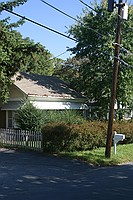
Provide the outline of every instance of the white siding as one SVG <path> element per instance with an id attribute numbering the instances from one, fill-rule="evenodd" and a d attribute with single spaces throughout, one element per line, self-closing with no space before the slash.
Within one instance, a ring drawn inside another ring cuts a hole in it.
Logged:
<path id="1" fill-rule="evenodd" d="M 87 107 L 85 104 L 72 102 L 43 102 L 35 101 L 33 102 L 31 101 L 36 108 L 44 110 L 53 110 L 57 109 L 55 110 L 70 109 L 86 109 Z"/>

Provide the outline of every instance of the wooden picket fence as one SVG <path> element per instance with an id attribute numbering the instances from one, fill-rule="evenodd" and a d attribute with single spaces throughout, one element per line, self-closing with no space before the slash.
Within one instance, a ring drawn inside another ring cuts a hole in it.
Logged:
<path id="1" fill-rule="evenodd" d="M 0 128 L 0 143 L 4 145 L 10 145 L 8 146 L 19 147 L 29 149 L 37 151 L 42 151 L 43 147 L 42 149 L 42 134 L 37 132 L 23 130 L 11 129 L 4 129 Z"/>

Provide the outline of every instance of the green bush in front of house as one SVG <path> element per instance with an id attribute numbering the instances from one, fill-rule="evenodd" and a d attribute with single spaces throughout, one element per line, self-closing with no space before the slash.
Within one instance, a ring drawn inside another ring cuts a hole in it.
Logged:
<path id="1" fill-rule="evenodd" d="M 95 148 L 104 147 L 106 144 L 106 139 L 108 122 L 94 121 L 90 121 L 82 124 L 75 124 L 55 123 L 49 123 L 45 125 L 42 129 L 43 139 L 43 147 L 45 152 L 52 152 L 71 151 L 80 151 L 91 150 Z M 114 127 L 117 132 L 125 134 L 128 139 L 123 142 L 129 143 L 133 142 L 133 123 L 127 122 L 122 122 L 118 123 L 114 123 Z"/>
<path id="2" fill-rule="evenodd" d="M 76 110 L 70 110 L 66 109 L 64 110 L 43 110 L 43 120 L 45 124 L 48 123 L 57 123 L 62 122 L 68 124 L 80 124 L 85 122 L 85 118 L 84 120 L 82 110 L 81 112 Z"/>
<path id="3" fill-rule="evenodd" d="M 63 110 L 59 111 L 55 110 L 40 110 L 34 107 L 32 103 L 29 103 L 31 102 L 27 100 L 23 100 L 22 103 L 17 112 L 17 123 L 19 128 L 23 130 L 28 130 L 37 131 L 41 129 L 42 123 L 42 122 L 44 123 L 42 124 L 63 122 L 67 124 L 75 124 L 84 123 L 85 120 L 80 112 L 73 110 Z"/>
<path id="4" fill-rule="evenodd" d="M 23 102 L 22 107 L 21 105 L 17 111 L 17 124 L 20 129 L 25 130 L 36 131 L 40 131 L 41 129 L 42 122 L 43 120 L 42 115 L 42 111 L 34 107 L 32 103 L 29 102 L 31 101 L 26 100 L 24 101 Z"/>

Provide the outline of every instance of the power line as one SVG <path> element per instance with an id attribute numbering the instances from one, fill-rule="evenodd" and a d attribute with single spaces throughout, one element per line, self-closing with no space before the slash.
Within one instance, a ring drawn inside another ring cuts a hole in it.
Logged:
<path id="1" fill-rule="evenodd" d="M 43 28 L 44 25 L 41 24 L 32 20 L 22 16 L 21 15 L 14 12 L 8 10 L 4 8 L 5 11 L 10 12 L 10 13 L 22 18 L 27 20 L 28 21 L 29 21 L 40 26 L 40 24 Z M 65 51 L 65 52 L 58 54 L 60 55 L 55 56 L 49 60 L 52 60 L 61 56 L 68 52 L 69 51 Z M 58 33 L 61 34 L 63 36 L 64 36 L 67 36 L 63 34 L 63 35 L 62 34 L 62 33 Z M 74 39 L 72 38 L 68 36 L 69 38 L 70 39 Z M 52 30 L 51 27 L 50 29 Z M 55 33 L 55 30 L 53 30 L 54 31 Z M 49 28 L 48 27 L 48 29 L 49 29 Z M 56 31 L 56 32 L 57 32 L 58 31 Z M 76 41 L 76 40 L 75 39 L 75 41 Z"/>
<path id="2" fill-rule="evenodd" d="M 98 13 L 95 9 L 90 6 L 81 0 L 79 0 L 81 3 L 88 7 L 95 12 Z"/>
<path id="3" fill-rule="evenodd" d="M 81 0 L 79 0 L 81 3 L 88 7 L 95 12 L 98 13 L 95 9 L 90 6 L 83 1 Z M 130 53 L 130 51 L 125 48 L 121 46 L 121 48 L 122 48 L 126 51 L 128 52 L 126 53 Z M 133 30 L 132 26 L 130 29 Z M 118 16 L 121 18 L 122 18 L 122 16 Z M 126 1 L 127 3 L 127 0 Z M 117 15 L 118 15 L 118 14 L 117 13 Z M 110 34 L 109 33 L 109 35 L 110 35 Z M 132 53 L 131 52 L 131 54 L 132 54 Z"/>
<path id="4" fill-rule="evenodd" d="M 98 52 L 104 55 L 110 56 L 112 59 L 116 59 L 117 60 L 125 66 L 131 68 L 133 68 L 133 66 L 131 65 L 130 65 L 123 60 L 118 57 L 114 56 L 112 56 L 108 53 L 101 50 L 97 49 Z M 92 49 L 94 49 L 93 47 Z"/>
<path id="5" fill-rule="evenodd" d="M 48 27 L 37 22 L 21 15 L 12 11 L 9 10 L 3 7 L 1 7 L 2 9 L 10 13 L 26 20 L 41 27 L 49 30 L 62 36 L 72 40 L 76 42 L 80 42 L 79 41 L 73 38 L 71 38 L 71 37 L 57 31 Z M 126 66 L 133 67 L 133 66 L 128 65 L 126 62 L 119 59 L 118 59 L 120 62 L 124 64 L 124 62 Z M 102 51 L 97 49 L 98 51 L 104 54 L 111 56 L 110 54 L 103 52 Z M 67 52 L 68 51 L 64 52 L 59 55 L 54 57 L 53 59 L 59 57 L 61 55 L 62 55 Z M 116 57 L 111 57 L 114 58 Z"/>
<path id="6" fill-rule="evenodd" d="M 41 0 L 42 2 L 54 9 L 59 12 L 72 19 L 78 22 L 79 24 L 80 22 L 82 26 L 84 24 L 78 20 L 70 15 L 61 10 L 54 6 L 50 4 L 43 0 Z M 79 0 L 80 2 L 84 4 L 84 5 L 88 7 L 97 13 L 99 13 L 97 11 L 87 4 L 81 0 Z M 88 27 L 90 29 L 95 32 L 99 35 L 103 37 L 103 36 L 106 37 L 108 37 L 98 32 L 92 28 Z M 122 48 L 126 50 L 126 48 L 122 47 Z"/>
<path id="7" fill-rule="evenodd" d="M 76 21 L 79 21 L 77 19 L 71 16 L 63 11 L 62 11 L 59 9 L 50 4 L 43 0 L 39 0 L 41 1 L 52 8 L 59 12 L 72 19 Z"/>
<path id="8" fill-rule="evenodd" d="M 45 4 L 57 11 L 66 16 L 76 21 L 82 25 L 84 25 L 84 24 L 75 18 L 61 10 L 54 6 L 50 4 L 43 0 L 39 0 L 41 1 Z M 97 13 L 98 13 L 96 10 L 81 0 L 79 0 L 80 2 L 84 4 L 84 5 L 88 7 Z M 108 37 L 96 31 L 95 29 L 88 27 L 90 29 L 102 37 Z M 121 48 L 125 49 L 125 50 L 127 49 L 121 46 Z M 127 50 L 128 54 L 130 51 Z"/>
<path id="9" fill-rule="evenodd" d="M 2 9 L 12 14 L 24 19 L 28 21 L 41 27 L 53 32 L 64 37 L 74 41 L 77 42 L 77 40 L 60 32 L 57 31 L 44 25 L 33 20 L 19 14 L 15 12 L 9 10 L 3 7 Z"/>
<path id="10" fill-rule="evenodd" d="M 57 8 L 43 0 L 39 0 L 41 1 L 45 4 L 49 6 L 59 12 L 72 19 L 76 21 L 82 25 L 84 25 L 82 22 L 73 17 L 61 10 Z M 106 37 L 106 36 L 98 32 L 94 29 L 88 26 L 88 30 L 89 29 L 96 33 L 100 36 L 102 37 Z"/>
<path id="11" fill-rule="evenodd" d="M 107 55 L 113 58 L 112 59 L 116 58 L 114 59 L 116 59 L 125 66 L 131 68 L 133 68 L 133 66 L 131 65 L 130 65 L 123 60 L 114 56 L 112 56 L 106 52 L 104 52 L 101 50 L 98 49 L 96 50 L 104 55 Z M 59 57 L 60 56 L 68 52 L 69 51 L 66 51 L 50 59 L 51 60 L 52 60 Z"/>
<path id="12" fill-rule="evenodd" d="M 65 51 L 65 52 L 58 54 L 60 55 L 55 56 L 49 60 L 52 60 L 61 56 L 68 52 L 69 51 Z"/>
<path id="13" fill-rule="evenodd" d="M 115 59 L 119 59 L 117 60 L 125 66 L 131 68 L 133 68 L 133 66 L 131 65 L 130 65 L 123 60 L 122 60 L 118 58 Z"/>
<path id="14" fill-rule="evenodd" d="M 125 52 L 129 55 L 132 55 L 133 53 L 124 47 L 123 48 L 122 44 L 114 43 L 111 44 L 115 46 L 116 45 L 117 45 Z"/>

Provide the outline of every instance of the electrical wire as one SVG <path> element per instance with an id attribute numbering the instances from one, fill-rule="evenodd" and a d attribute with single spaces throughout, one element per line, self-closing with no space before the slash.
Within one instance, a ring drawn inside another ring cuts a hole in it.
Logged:
<path id="1" fill-rule="evenodd" d="M 130 65 L 123 60 L 122 60 L 118 58 L 115 59 L 119 59 L 117 60 L 125 66 L 131 68 L 133 68 L 133 66 L 131 65 Z"/>
<path id="2" fill-rule="evenodd" d="M 99 49 L 97 49 L 98 52 L 104 55 L 110 56 L 112 59 L 116 59 L 125 66 L 131 68 L 133 68 L 133 66 L 131 65 L 130 65 L 123 60 L 118 57 L 110 55 L 110 54 Z M 90 48 L 95 49 L 93 47 Z"/>
<path id="3" fill-rule="evenodd" d="M 98 13 L 95 9 L 90 6 L 81 0 L 78 0 L 87 7 L 94 11 L 94 12 Z"/>
<path id="4" fill-rule="evenodd" d="M 57 11 L 72 19 L 78 22 L 79 23 L 81 23 L 81 25 L 85 25 L 84 24 L 75 18 L 71 16 L 63 11 L 52 5 L 43 0 L 39 0 L 41 1 L 45 4 Z M 88 7 L 97 13 L 98 13 L 98 12 L 87 4 L 85 3 L 81 0 L 79 0 L 80 2 L 84 4 L 84 5 Z M 90 29 L 94 32 L 101 36 L 102 37 L 108 37 L 106 36 L 102 34 L 101 34 L 92 28 L 88 27 Z M 121 46 L 121 48 L 122 48 L 126 50 L 127 49 Z M 128 53 L 129 53 L 128 49 L 127 52 Z"/>
<path id="5" fill-rule="evenodd" d="M 73 38 L 71 38 L 71 37 L 61 33 L 55 30 L 50 28 L 35 21 L 21 15 L 15 12 L 9 10 L 3 7 L 1 7 L 2 9 L 14 15 L 24 19 L 28 21 L 41 27 L 49 30 L 62 36 L 75 41 L 76 42 L 78 42 L 78 40 L 76 40 Z M 133 66 L 128 65 L 125 61 L 118 59 L 120 58 L 112 57 L 113 58 L 117 59 L 122 63 L 127 66 L 132 67 L 133 67 Z M 98 51 L 100 52 L 107 55 L 112 56 L 107 53 L 103 52 L 99 50 Z M 57 56 L 53 58 L 53 59 L 60 56 L 60 55 Z M 63 54 L 66 52 L 61 53 Z"/>
<path id="6" fill-rule="evenodd" d="M 52 60 L 61 56 L 68 52 L 69 51 L 65 51 L 65 52 L 58 54 L 60 55 L 55 56 L 49 60 Z"/>
<path id="7" fill-rule="evenodd" d="M 116 59 L 125 66 L 131 68 L 133 68 L 133 66 L 131 65 L 130 65 L 123 60 L 114 56 L 112 56 L 109 54 L 98 49 L 96 50 L 104 55 L 107 55 L 111 57 L 113 58 L 111 59 Z M 68 52 L 69 51 L 66 51 L 50 59 L 51 60 L 52 60 L 59 57 L 60 56 Z"/>
<path id="8" fill-rule="evenodd" d="M 43 0 L 39 0 L 41 1 L 52 8 L 59 12 L 72 19 L 76 21 L 79 21 L 77 19 L 71 16 L 63 11 L 62 11 L 59 9 L 50 4 Z"/>
<path id="9" fill-rule="evenodd" d="M 125 66 L 131 68 L 133 68 L 133 66 L 131 65 L 130 65 L 123 60 L 117 57 L 113 56 L 112 57 L 112 59 L 116 59 Z M 111 56 L 110 54 L 103 52 L 100 53 L 110 56 Z"/>
<path id="10" fill-rule="evenodd" d="M 12 14 L 24 19 L 25 20 L 26 20 L 41 27 L 53 32 L 64 37 L 74 41 L 77 42 L 77 40 L 69 36 L 55 30 L 44 25 L 33 20 L 19 14 L 15 12 L 9 10 L 3 7 L 2 9 Z"/>
<path id="11" fill-rule="evenodd" d="M 118 46 L 129 55 L 132 55 L 133 53 L 124 47 L 123 48 L 122 44 L 114 43 L 112 43 L 113 46 L 117 45 Z"/>
<path id="12" fill-rule="evenodd" d="M 95 12 L 98 13 L 95 9 L 90 6 L 83 1 L 81 0 L 79 0 L 81 3 L 88 7 Z M 131 52 L 121 45 L 120 46 L 121 48 L 129 54 L 133 54 Z M 112 43 L 115 45 L 116 45 L 116 43 Z M 118 15 L 118 16 L 122 18 L 122 17 Z M 127 3 L 127 0 L 126 1 Z"/>
<path id="13" fill-rule="evenodd" d="M 76 21 L 82 25 L 84 26 L 84 24 L 80 21 L 73 17 L 61 10 L 57 8 L 43 0 L 39 0 L 41 1 L 45 4 L 49 6 L 59 12 L 72 19 Z M 94 29 L 88 26 L 86 27 L 99 35 L 99 36 L 104 37 L 108 37 L 98 32 Z"/>
<path id="14" fill-rule="evenodd" d="M 102 53 L 103 55 L 107 55 L 111 57 L 113 58 L 111 59 L 116 59 L 125 66 L 131 68 L 133 68 L 133 66 L 131 65 L 130 65 L 123 60 L 117 57 L 113 56 L 112 56 L 109 54 L 98 49 L 97 50 L 97 51 Z M 66 51 L 50 59 L 51 60 L 52 60 L 59 57 L 60 56 L 68 52 Z"/>

